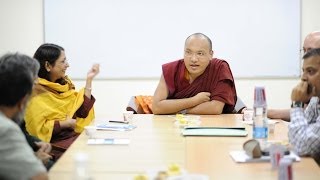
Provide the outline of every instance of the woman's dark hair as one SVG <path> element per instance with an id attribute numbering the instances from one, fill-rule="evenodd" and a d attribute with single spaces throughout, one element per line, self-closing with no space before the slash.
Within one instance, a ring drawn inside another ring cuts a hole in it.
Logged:
<path id="1" fill-rule="evenodd" d="M 59 57 L 61 55 L 61 51 L 65 51 L 63 50 L 65 49 L 57 45 L 53 44 L 46 43 L 46 44 L 41 45 L 36 51 L 34 55 L 34 58 L 40 63 L 40 67 L 38 75 L 39 77 L 47 80 L 50 81 L 50 77 L 49 74 L 51 74 L 47 71 L 45 66 L 47 61 L 50 65 L 54 66 L 56 61 Z M 65 81 L 62 79 L 58 79 L 56 82 L 61 84 L 65 84 Z"/>

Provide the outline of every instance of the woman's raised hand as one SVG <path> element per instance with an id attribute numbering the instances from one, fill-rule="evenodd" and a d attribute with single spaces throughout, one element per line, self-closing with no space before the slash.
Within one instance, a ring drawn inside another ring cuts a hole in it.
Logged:
<path id="1" fill-rule="evenodd" d="M 90 70 L 88 71 L 87 75 L 87 79 L 88 79 L 92 80 L 99 72 L 100 65 L 98 64 L 94 64 Z"/>

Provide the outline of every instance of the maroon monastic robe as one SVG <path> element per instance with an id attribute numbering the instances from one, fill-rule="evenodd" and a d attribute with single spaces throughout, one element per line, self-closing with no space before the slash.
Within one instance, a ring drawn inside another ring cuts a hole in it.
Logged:
<path id="1" fill-rule="evenodd" d="M 162 65 L 163 75 L 169 91 L 168 99 L 179 99 L 192 97 L 201 92 L 211 92 L 211 100 L 215 100 L 220 101 L 225 103 L 223 113 L 229 113 L 233 112 L 234 108 L 237 98 L 233 75 L 226 61 L 215 58 L 210 61 L 210 62 L 203 74 L 198 77 L 190 84 L 185 75 L 187 72 L 183 59 L 175 61 Z"/>

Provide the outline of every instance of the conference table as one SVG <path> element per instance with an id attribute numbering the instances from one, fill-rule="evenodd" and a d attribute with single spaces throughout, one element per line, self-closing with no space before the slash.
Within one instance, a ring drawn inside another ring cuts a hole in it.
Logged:
<path id="1" fill-rule="evenodd" d="M 277 170 L 272 170 L 270 162 L 261 162 L 239 163 L 235 162 L 228 152 L 243 149 L 243 143 L 252 137 L 252 126 L 247 124 L 242 123 L 242 114 L 206 115 L 201 116 L 201 126 L 216 127 L 244 127 L 248 132 L 247 137 L 225 137 L 203 136 L 181 136 L 182 129 L 176 126 L 174 116 L 166 115 L 152 115 L 138 114 L 133 117 L 132 123 L 138 127 L 130 131 L 110 131 L 100 130 L 95 133 L 94 138 L 126 138 L 130 140 L 129 145 L 88 145 L 87 142 L 89 138 L 84 132 L 78 138 L 55 164 L 49 172 L 50 179 L 57 179 L 61 180 L 73 178 L 75 166 L 74 159 L 74 155 L 79 152 L 87 153 L 88 157 L 88 168 L 92 179 L 133 179 L 136 175 L 145 174 L 163 169 L 171 164 L 177 164 L 188 173 L 206 175 L 211 179 L 235 179 L 239 180 L 244 179 L 277 179 L 278 175 Z M 319 167 L 313 159 L 309 157 L 302 157 L 300 162 L 294 162 L 292 166 L 294 179 L 320 179 L 320 171 Z M 281 121 L 275 125 L 275 129 L 273 134 L 269 134 L 269 140 L 276 142 L 288 142 L 287 129 L 288 123 Z"/>

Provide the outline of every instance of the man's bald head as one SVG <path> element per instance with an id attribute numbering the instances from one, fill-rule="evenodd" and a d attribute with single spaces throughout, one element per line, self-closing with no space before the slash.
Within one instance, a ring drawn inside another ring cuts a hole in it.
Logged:
<path id="1" fill-rule="evenodd" d="M 320 31 L 314 31 L 307 35 L 304 41 L 303 48 L 304 53 L 305 53 L 312 49 L 320 48 Z"/>
<path id="2" fill-rule="evenodd" d="M 207 40 L 208 44 L 209 51 L 213 50 L 212 49 L 212 42 L 210 38 L 204 34 L 202 33 L 195 33 L 191 35 L 186 39 L 185 44 L 186 45 L 189 40 L 193 38 L 202 38 Z"/>

